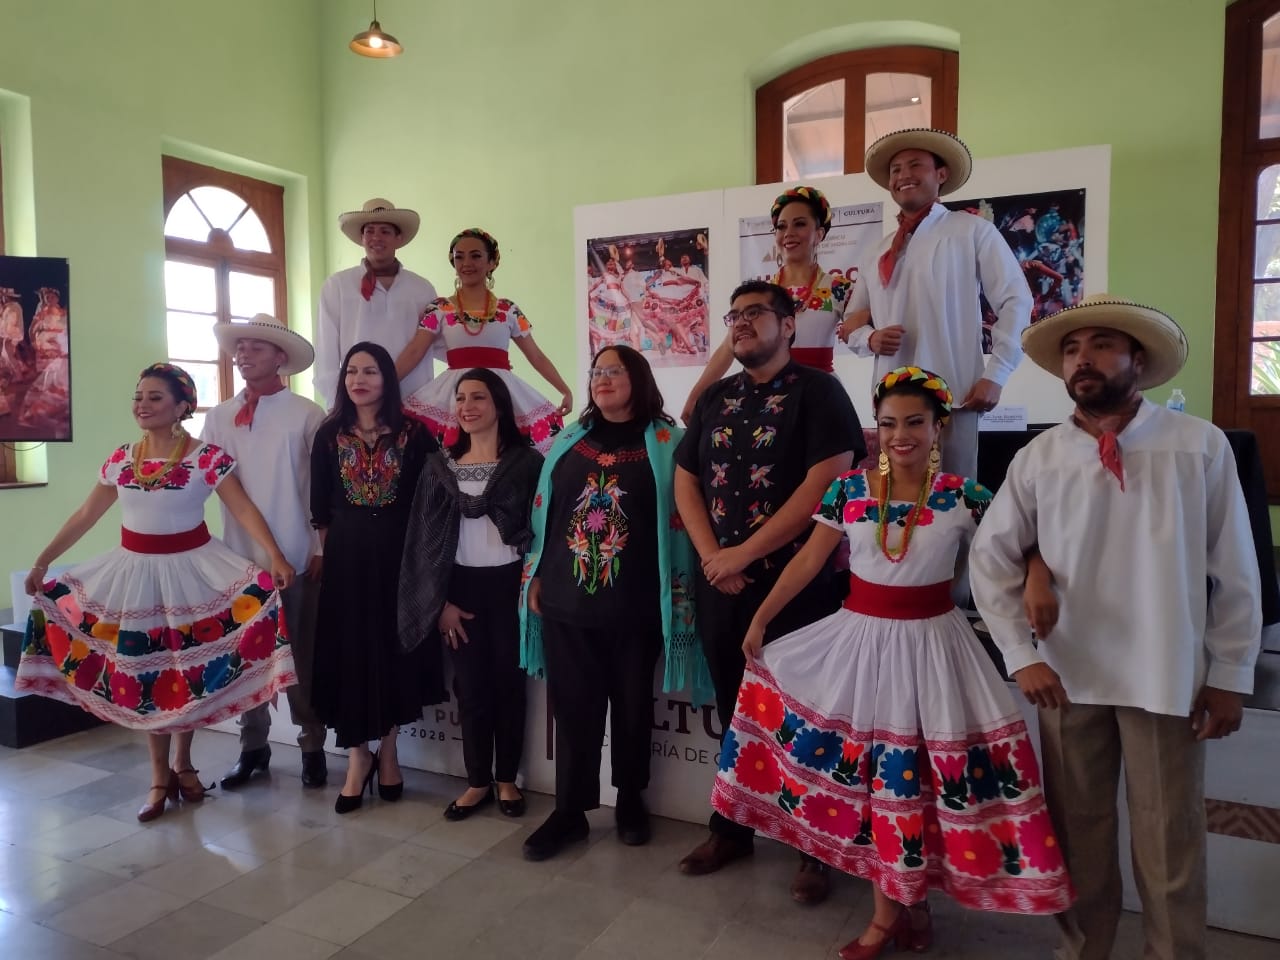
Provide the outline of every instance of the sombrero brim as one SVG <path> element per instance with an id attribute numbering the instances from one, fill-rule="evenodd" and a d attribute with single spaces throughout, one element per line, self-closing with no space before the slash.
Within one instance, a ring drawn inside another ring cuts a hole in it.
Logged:
<path id="1" fill-rule="evenodd" d="M 1043 369 L 1061 379 L 1063 374 L 1061 341 L 1071 333 L 1084 327 L 1100 327 L 1118 330 L 1131 336 L 1142 345 L 1145 356 L 1144 370 L 1137 383 L 1138 389 L 1148 389 L 1168 382 L 1181 370 L 1187 360 L 1188 346 L 1185 334 L 1177 323 L 1161 311 L 1129 301 L 1116 299 L 1091 299 L 1086 302 L 1057 312 L 1025 329 L 1021 337 L 1024 354 Z"/>
<path id="2" fill-rule="evenodd" d="M 247 338 L 265 341 L 273 344 L 286 354 L 287 360 L 279 371 L 281 375 L 289 376 L 302 372 L 313 364 L 315 355 L 313 345 L 299 334 L 281 325 L 250 321 L 242 322 L 215 323 L 213 327 L 213 332 L 222 350 L 234 356 L 236 340 Z"/>
<path id="3" fill-rule="evenodd" d="M 972 173 L 972 156 L 966 145 L 956 137 L 943 131 L 924 128 L 912 128 L 887 134 L 874 142 L 866 151 L 864 167 L 871 179 L 884 189 L 889 190 L 889 169 L 892 158 L 901 151 L 911 149 L 925 150 L 940 157 L 949 170 L 948 179 L 939 187 L 939 195 L 947 195 L 956 191 L 966 183 Z"/>
<path id="4" fill-rule="evenodd" d="M 390 223 L 398 228 L 402 237 L 401 246 L 410 242 L 417 234 L 420 224 L 420 217 L 416 211 L 397 208 L 371 211 L 352 211 L 341 214 L 339 218 L 340 229 L 348 238 L 358 245 L 362 244 L 361 233 L 363 226 L 369 223 Z"/>

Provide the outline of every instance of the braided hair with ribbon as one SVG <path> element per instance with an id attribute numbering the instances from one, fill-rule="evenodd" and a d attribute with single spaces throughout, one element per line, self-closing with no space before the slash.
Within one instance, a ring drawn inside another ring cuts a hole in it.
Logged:
<path id="1" fill-rule="evenodd" d="M 931 402 L 939 421 L 946 422 L 954 405 L 953 395 L 944 379 L 937 374 L 917 366 L 901 366 L 886 373 L 877 384 L 873 393 L 873 407 L 878 409 L 882 400 L 889 394 L 915 394 L 923 396 Z"/>

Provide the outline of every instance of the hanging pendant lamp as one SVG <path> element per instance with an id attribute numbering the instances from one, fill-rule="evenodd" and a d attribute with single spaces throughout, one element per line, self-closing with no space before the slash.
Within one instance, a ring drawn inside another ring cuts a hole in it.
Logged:
<path id="1" fill-rule="evenodd" d="M 353 37 L 349 44 L 349 48 L 358 55 L 373 58 L 388 58 L 397 56 L 403 52 L 403 47 L 395 37 L 383 31 L 377 17 L 376 0 L 373 2 L 373 19 L 368 30 L 362 32 Z"/>

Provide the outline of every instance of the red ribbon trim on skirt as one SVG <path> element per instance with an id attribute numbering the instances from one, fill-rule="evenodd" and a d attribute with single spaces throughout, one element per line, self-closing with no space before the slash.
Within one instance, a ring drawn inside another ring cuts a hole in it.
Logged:
<path id="1" fill-rule="evenodd" d="M 174 534 L 143 534 L 121 527 L 121 546 L 131 552 L 147 554 L 174 554 L 194 549 L 208 543 L 212 538 L 206 524 L 202 522 L 199 526 L 190 530 Z"/>
<path id="2" fill-rule="evenodd" d="M 834 372 L 833 364 L 834 354 L 834 347 L 792 347 L 790 353 L 792 359 L 801 365 L 821 370 L 830 373 Z"/>
<path id="3" fill-rule="evenodd" d="M 894 586 L 872 583 L 850 574 L 850 591 L 842 606 L 851 611 L 882 619 L 905 620 L 927 619 L 945 614 L 954 608 L 951 592 L 951 580 L 923 586 Z"/>
<path id="4" fill-rule="evenodd" d="M 447 367 L 452 370 L 464 370 L 474 368 L 503 369 L 510 370 L 511 365 L 507 350 L 489 347 L 464 347 L 451 349 L 446 352 Z"/>

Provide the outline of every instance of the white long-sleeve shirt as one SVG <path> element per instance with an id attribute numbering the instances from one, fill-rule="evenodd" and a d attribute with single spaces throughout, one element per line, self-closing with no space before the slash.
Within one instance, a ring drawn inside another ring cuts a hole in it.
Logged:
<path id="1" fill-rule="evenodd" d="M 370 300 L 366 301 L 361 294 L 360 286 L 366 271 L 363 264 L 331 275 L 322 287 L 316 328 L 314 378 L 315 390 L 326 409 L 333 405 L 340 376 L 340 367 L 348 349 L 357 342 L 370 341 L 385 347 L 394 361 L 416 333 L 421 315 L 436 298 L 435 288 L 424 278 L 402 267 L 388 288 L 377 282 Z M 408 396 L 432 379 L 433 370 L 430 352 L 401 382 L 402 395 Z"/>
<path id="2" fill-rule="evenodd" d="M 1021 333 L 1029 323 L 1033 300 L 1023 272 L 1006 241 L 989 221 L 966 212 L 952 212 L 937 202 L 916 229 L 899 258 L 889 287 L 884 287 L 879 274 L 879 260 L 892 244 L 892 235 L 886 236 L 861 265 L 846 314 L 869 308 L 873 322 L 852 332 L 848 346 L 861 356 L 871 356 L 869 337 L 874 330 L 900 324 L 904 329 L 903 343 L 895 356 L 876 356 L 872 382 L 898 366 L 914 364 L 942 375 L 959 402 L 978 379 L 986 378 L 1003 387 L 1022 358 Z M 992 354 L 986 358 L 982 351 L 982 313 L 978 294 L 985 294 L 997 316 L 992 332 Z"/>
<path id="3" fill-rule="evenodd" d="M 288 390 L 260 397 L 251 427 L 235 426 L 235 417 L 245 402 L 243 391 L 209 411 L 200 437 L 223 448 L 237 460 L 236 476 L 263 517 L 287 561 L 301 575 L 311 556 L 321 554 L 319 536 L 310 523 L 310 454 L 316 431 L 325 416 L 319 405 Z M 223 504 L 222 508 L 223 541 L 237 553 L 270 570 L 269 557 Z"/>
<path id="4" fill-rule="evenodd" d="M 1203 420 L 1143 402 L 1136 416 L 1118 436 L 1126 488 L 1100 463 L 1098 440 L 1069 421 L 1041 434 L 1017 454 L 977 534 L 969 556 L 974 601 L 1002 652 L 1009 673 L 1043 660 L 1058 673 L 1072 702 L 1135 707 L 1161 714 L 1186 716 L 1202 684 L 1245 694 L 1251 692 L 1261 636 L 1260 576 L 1245 502 L 1228 442 L 1221 430 Z M 1047 639 L 1034 647 L 1023 608 L 1024 556 L 1037 546 L 1052 573 L 1060 604 L 1059 620 Z"/>

